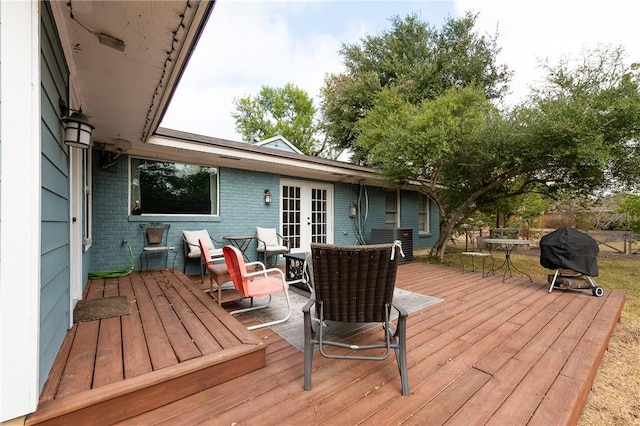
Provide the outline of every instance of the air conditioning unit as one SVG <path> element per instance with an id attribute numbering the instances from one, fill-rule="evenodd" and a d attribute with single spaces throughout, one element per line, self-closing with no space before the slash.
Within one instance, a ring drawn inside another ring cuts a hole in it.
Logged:
<path id="1" fill-rule="evenodd" d="M 413 243 L 412 228 L 372 228 L 372 244 L 392 243 L 397 240 L 401 241 L 403 251 L 405 256 L 404 258 L 400 257 L 399 264 L 410 263 L 413 259 Z"/>

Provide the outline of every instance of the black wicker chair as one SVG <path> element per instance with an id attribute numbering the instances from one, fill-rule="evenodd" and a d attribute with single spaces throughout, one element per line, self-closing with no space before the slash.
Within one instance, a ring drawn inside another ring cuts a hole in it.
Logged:
<path id="1" fill-rule="evenodd" d="M 309 302 L 303 307 L 304 323 L 304 390 L 311 390 L 311 376 L 314 351 L 316 344 L 322 356 L 329 358 L 384 361 L 394 349 L 401 379 L 402 395 L 409 395 L 406 348 L 406 325 L 407 311 L 401 306 L 393 302 L 393 297 L 398 261 L 401 251 L 399 242 L 391 244 L 352 246 L 342 246 L 322 244 L 311 244 L 311 261 L 309 265 L 312 287 L 312 291 Z M 360 323 L 381 323 L 384 330 L 384 341 L 378 344 L 358 345 L 328 340 L 324 336 L 325 321 L 335 321 L 345 323 Z M 325 346 L 336 346 L 353 350 L 351 355 L 328 354 L 325 350 Z M 392 325 L 391 318 L 392 306 L 398 313 L 397 328 Z M 380 354 L 381 348 L 387 350 Z"/>

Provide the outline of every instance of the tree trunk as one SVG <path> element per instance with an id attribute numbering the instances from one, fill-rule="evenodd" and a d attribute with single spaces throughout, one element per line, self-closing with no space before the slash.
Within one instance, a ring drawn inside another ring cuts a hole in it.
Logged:
<path id="1" fill-rule="evenodd" d="M 436 257 L 442 262 L 445 254 L 447 243 L 451 236 L 455 227 L 456 222 L 452 221 L 443 221 L 440 226 L 440 234 L 438 239 L 435 245 L 431 249 L 429 255 L 431 257 Z"/>

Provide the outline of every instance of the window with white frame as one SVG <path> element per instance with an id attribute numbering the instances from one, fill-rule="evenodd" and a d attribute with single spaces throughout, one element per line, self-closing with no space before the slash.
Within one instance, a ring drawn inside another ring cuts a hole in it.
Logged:
<path id="1" fill-rule="evenodd" d="M 131 158 L 130 191 L 130 204 L 133 210 L 139 205 L 142 214 L 158 214 L 171 215 L 175 214 L 208 215 L 218 215 L 218 169 L 214 167 L 165 161 L 136 158 Z"/>
<path id="2" fill-rule="evenodd" d="M 385 227 L 397 227 L 399 223 L 398 220 L 399 207 L 398 206 L 398 190 L 386 190 L 386 194 L 385 198 L 386 202 L 385 215 Z"/>
<path id="3" fill-rule="evenodd" d="M 430 201 L 429 197 L 423 194 L 418 194 L 418 233 L 430 233 Z"/>

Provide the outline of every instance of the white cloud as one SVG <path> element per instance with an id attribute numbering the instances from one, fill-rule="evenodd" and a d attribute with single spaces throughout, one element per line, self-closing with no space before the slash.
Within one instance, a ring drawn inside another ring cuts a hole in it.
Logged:
<path id="1" fill-rule="evenodd" d="M 234 98 L 257 94 L 262 86 L 281 87 L 288 83 L 292 83 L 303 89 L 312 97 L 317 96 L 327 73 L 338 72 L 343 69 L 338 52 L 341 42 L 340 35 L 321 33 L 295 34 L 287 21 L 277 8 L 266 8 L 259 3 L 228 3 L 220 2 L 216 7 L 165 116 L 162 126 L 234 140 L 241 140 L 231 116 Z"/>
<path id="2" fill-rule="evenodd" d="M 640 62 L 640 45 L 637 41 L 637 22 L 640 15 L 640 2 L 619 0 L 600 1 L 590 0 L 525 0 L 518 1 L 496 0 L 456 0 L 456 15 L 461 16 L 466 9 L 480 12 L 478 26 L 492 35 L 498 27 L 498 45 L 502 50 L 499 60 L 515 71 L 511 86 L 512 94 L 508 100 L 512 103 L 522 100 L 529 92 L 529 86 L 539 83 L 543 77 L 542 71 L 539 67 L 539 60 L 548 60 L 550 65 L 555 65 L 561 57 L 580 58 L 585 49 L 592 50 L 599 44 L 608 44 L 614 46 L 623 46 L 629 56 L 629 62 Z"/>
<path id="3" fill-rule="evenodd" d="M 528 87 L 542 78 L 537 59 L 548 59 L 553 66 L 562 55 L 579 56 L 584 48 L 592 49 L 599 43 L 622 45 L 633 62 L 640 62 L 640 44 L 635 33 L 640 12 L 640 1 L 612 0 L 600 3 L 593 0 L 461 0 L 444 3 L 427 1 L 419 2 L 382 1 L 371 3 L 353 1 L 317 2 L 301 1 L 247 1 L 227 0 L 218 2 L 165 116 L 162 126 L 233 140 L 240 140 L 232 116 L 234 98 L 257 94 L 262 86 L 280 87 L 291 82 L 316 98 L 327 74 L 341 71 L 343 66 L 338 52 L 343 43 L 355 43 L 365 34 L 378 34 L 384 29 L 390 29 L 388 18 L 394 14 L 403 16 L 415 11 L 425 20 L 440 28 L 448 14 L 461 17 L 467 9 L 480 12 L 478 28 L 490 34 L 498 28 L 498 45 L 503 50 L 498 60 L 516 71 L 511 84 L 512 94 L 506 101 L 513 103 L 523 99 L 528 93 Z"/>

